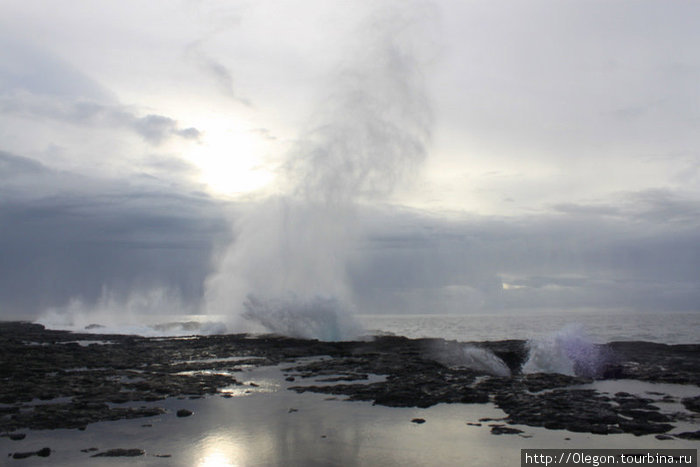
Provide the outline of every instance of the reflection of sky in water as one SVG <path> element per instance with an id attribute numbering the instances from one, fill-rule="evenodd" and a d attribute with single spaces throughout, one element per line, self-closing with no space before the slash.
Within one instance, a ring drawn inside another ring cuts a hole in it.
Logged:
<path id="1" fill-rule="evenodd" d="M 368 465 L 441 466 L 464 465 L 476 466 L 515 465 L 519 462 L 521 448 L 559 447 L 564 448 L 696 448 L 696 442 L 679 440 L 660 441 L 650 436 L 636 437 L 629 435 L 595 435 L 520 426 L 527 438 L 516 435 L 493 436 L 488 425 L 499 421 L 482 422 L 482 426 L 470 426 L 482 417 L 501 418 L 504 413 L 490 404 L 442 404 L 426 409 L 374 406 L 368 402 L 346 402 L 325 394 L 297 394 L 286 387 L 307 383 L 301 377 L 290 383 L 283 379 L 291 364 L 274 367 L 262 367 L 234 374 L 239 380 L 258 384 L 257 388 L 249 385 L 239 386 L 253 390 L 244 397 L 213 396 L 200 399 L 170 399 L 142 405 L 165 406 L 169 413 L 157 417 L 90 424 L 85 431 L 73 430 L 27 431 L 27 438 L 19 442 L 0 437 L 0 453 L 36 450 L 48 445 L 53 451 L 49 460 L 52 466 L 83 466 L 102 465 L 79 450 L 94 447 L 102 451 L 115 448 L 140 448 L 146 451 L 146 457 L 110 459 L 108 465 L 179 466 L 295 466 L 332 465 L 345 466 Z M 684 386 L 643 384 L 637 387 L 633 382 L 601 382 L 600 390 L 638 392 L 658 390 L 664 392 L 695 391 Z M 179 409 L 190 409 L 194 415 L 178 418 L 174 413 Z M 410 423 L 413 418 L 425 418 L 425 424 Z M 171 455 L 164 459 L 155 455 Z"/>

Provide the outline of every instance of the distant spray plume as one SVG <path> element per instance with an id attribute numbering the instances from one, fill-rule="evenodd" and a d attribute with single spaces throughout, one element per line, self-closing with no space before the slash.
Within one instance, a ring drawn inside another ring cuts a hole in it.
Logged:
<path id="1" fill-rule="evenodd" d="M 235 224 L 236 239 L 220 258 L 217 271 L 208 278 L 206 286 L 207 312 L 228 316 L 232 325 L 243 330 L 259 330 L 300 337 L 339 340 L 355 337 L 362 331 L 352 318 L 353 302 L 346 275 L 349 254 L 362 234 L 356 227 L 355 211 L 359 203 L 382 200 L 425 159 L 432 118 L 421 70 L 426 49 L 425 22 L 435 12 L 423 3 L 400 2 L 384 5 L 375 12 L 357 36 L 361 39 L 354 54 L 344 53 L 344 61 L 332 78 L 332 89 L 324 96 L 309 126 L 289 153 L 280 171 L 282 195 L 253 205 Z"/>

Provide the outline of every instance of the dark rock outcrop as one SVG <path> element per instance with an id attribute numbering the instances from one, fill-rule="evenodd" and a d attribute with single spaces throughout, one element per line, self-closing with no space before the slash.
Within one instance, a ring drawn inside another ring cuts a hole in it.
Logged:
<path id="1" fill-rule="evenodd" d="M 513 340 L 474 343 L 386 336 L 359 342 L 326 342 L 270 336 L 223 335 L 194 337 L 187 339 L 161 339 L 116 335 L 79 334 L 49 330 L 32 323 L 0 322 L 0 404 L 0 433 L 9 436 L 18 429 L 84 428 L 92 422 L 162 415 L 165 411 L 156 404 L 164 398 L 195 398 L 222 393 L 221 389 L 240 384 L 231 374 L 248 365 L 296 364 L 283 370 L 286 381 L 296 383 L 289 390 L 330 394 L 392 407 L 429 407 L 439 403 L 485 403 L 491 401 L 507 413 L 507 423 L 600 434 L 627 433 L 638 435 L 668 433 L 675 422 L 688 415 L 662 413 L 652 399 L 620 392 L 611 397 L 580 387 L 596 378 L 615 378 L 696 385 L 700 384 L 700 345 L 668 345 L 640 342 L 615 342 L 599 347 L 597 353 L 606 357 L 600 365 L 586 366 L 585 377 L 554 374 L 521 374 L 520 369 L 527 356 L 526 342 Z M 466 346 L 499 358 L 509 370 L 512 376 L 495 376 L 509 371 L 490 371 L 487 365 L 471 365 L 461 357 Z M 682 400 L 688 410 L 699 412 L 699 396 Z M 493 434 L 515 433 L 515 428 L 500 425 Z M 191 415 L 190 411 L 181 408 L 177 416 Z M 691 432 L 676 436 L 692 438 L 698 434 Z M 298 363 L 303 356 L 317 358 Z"/>

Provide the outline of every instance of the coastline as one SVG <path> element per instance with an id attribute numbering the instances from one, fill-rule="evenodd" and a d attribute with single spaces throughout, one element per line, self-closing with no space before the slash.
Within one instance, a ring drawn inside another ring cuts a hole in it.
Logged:
<path id="1" fill-rule="evenodd" d="M 501 459 L 514 464 L 522 447 L 636 447 L 695 448 L 700 424 L 696 396 L 700 395 L 700 345 L 667 345 L 638 342 L 617 342 L 602 347 L 610 351 L 595 375 L 525 374 L 518 372 L 527 355 L 525 342 L 515 340 L 472 343 L 387 336 L 359 342 L 323 342 L 268 336 L 225 335 L 166 338 L 72 333 L 48 330 L 31 323 L 0 322 L 0 344 L 4 355 L 0 413 L 0 454 L 22 466 L 14 453 L 35 453 L 47 446 L 51 451 L 49 457 L 30 456 L 51 465 L 95 465 L 97 461 L 115 463 L 117 458 L 91 458 L 117 448 L 142 454 L 121 459 L 141 465 L 206 465 L 211 455 L 234 465 L 309 465 L 422 464 L 421 459 L 440 466 L 472 459 L 471 465 L 487 465 Z M 467 345 L 492 353 L 510 368 L 512 376 L 494 376 L 487 367 L 470 368 L 455 359 Z"/>

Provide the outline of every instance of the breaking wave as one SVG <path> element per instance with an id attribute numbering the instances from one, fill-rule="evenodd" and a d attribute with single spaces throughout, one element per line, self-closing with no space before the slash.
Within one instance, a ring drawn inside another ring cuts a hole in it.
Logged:
<path id="1" fill-rule="evenodd" d="M 309 299 L 302 299 L 290 293 L 286 298 L 264 299 L 250 294 L 244 304 L 245 310 L 243 317 L 261 325 L 266 331 L 291 337 L 329 341 L 349 340 L 358 337 L 362 332 L 362 327 L 345 308 L 338 299 L 331 297 L 316 296 Z"/>
<path id="2" fill-rule="evenodd" d="M 528 358 L 522 368 L 522 373 L 556 373 L 574 376 L 595 376 L 599 374 L 606 359 L 599 346 L 593 343 L 580 325 L 571 324 L 564 327 L 558 331 L 544 338 L 532 339 L 528 341 Z"/>

